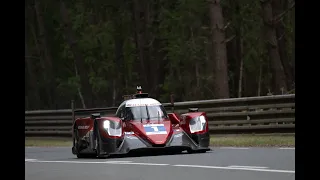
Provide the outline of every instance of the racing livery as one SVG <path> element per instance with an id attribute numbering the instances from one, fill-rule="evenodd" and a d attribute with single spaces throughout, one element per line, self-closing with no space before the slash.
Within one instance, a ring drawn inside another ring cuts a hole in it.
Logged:
<path id="1" fill-rule="evenodd" d="M 144 150 L 168 151 L 174 153 L 178 153 L 186 150 L 190 153 L 200 152 L 203 153 L 210 150 L 209 145 L 210 138 L 208 130 L 208 121 L 205 112 L 197 112 L 197 109 L 189 109 L 189 113 L 181 114 L 180 116 L 176 113 L 167 113 L 163 105 L 158 101 L 152 98 L 149 98 L 147 93 L 143 93 L 139 92 L 130 98 L 123 101 L 119 106 L 114 116 L 102 115 L 102 113 L 94 113 L 95 111 L 91 109 L 77 110 L 73 110 L 73 116 L 74 122 L 72 128 L 73 142 L 72 153 L 79 158 L 84 157 L 107 157 L 113 154 L 124 154 L 137 151 Z M 91 112 L 91 116 L 74 119 L 75 115 L 81 112 Z M 103 109 L 99 109 L 98 111 L 103 111 Z"/>

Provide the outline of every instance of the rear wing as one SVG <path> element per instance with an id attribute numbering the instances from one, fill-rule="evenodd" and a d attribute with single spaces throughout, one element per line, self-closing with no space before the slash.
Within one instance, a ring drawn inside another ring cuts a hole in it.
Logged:
<path id="1" fill-rule="evenodd" d="M 72 117 L 72 122 L 74 122 L 76 120 L 77 116 L 83 116 L 90 117 L 90 116 L 94 118 L 100 117 L 102 113 L 113 114 L 115 113 L 118 108 L 119 107 L 115 107 L 99 108 L 81 109 L 76 109 L 75 107 L 74 100 L 71 101 Z"/>

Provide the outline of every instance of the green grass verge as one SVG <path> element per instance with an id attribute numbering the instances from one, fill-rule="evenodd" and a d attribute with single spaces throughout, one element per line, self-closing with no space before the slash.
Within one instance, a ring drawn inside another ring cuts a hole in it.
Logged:
<path id="1" fill-rule="evenodd" d="M 295 135 L 229 135 L 225 136 L 211 136 L 210 143 L 213 146 L 223 146 L 244 147 L 295 147 Z"/>
<path id="2" fill-rule="evenodd" d="M 215 147 L 220 146 L 246 147 L 295 147 L 295 134 L 286 135 L 279 135 L 212 135 L 210 140 L 210 144 Z M 27 137 L 29 138 L 25 138 L 25 146 L 39 146 L 43 147 L 62 146 L 67 146 L 69 147 L 73 145 L 70 139 L 56 138 L 31 138 Z"/>
<path id="3" fill-rule="evenodd" d="M 26 136 L 25 141 L 25 146 L 34 146 L 49 147 L 53 147 L 57 146 L 61 147 L 62 146 L 68 146 L 68 147 L 72 146 L 72 141 L 70 139 L 64 138 L 66 139 L 58 138 L 60 139 L 50 138 L 37 138 L 33 137 L 27 138 Z"/>

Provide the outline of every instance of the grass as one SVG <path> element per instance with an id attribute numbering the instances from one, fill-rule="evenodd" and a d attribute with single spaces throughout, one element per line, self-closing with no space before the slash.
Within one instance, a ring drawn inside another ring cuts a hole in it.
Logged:
<path id="1" fill-rule="evenodd" d="M 292 135 L 235 135 L 215 136 L 211 136 L 210 143 L 213 146 L 223 146 L 244 147 L 295 147 L 295 135 L 290 134 Z"/>
<path id="2" fill-rule="evenodd" d="M 70 138 L 69 139 L 65 138 L 64 139 L 60 138 L 44 138 L 30 137 L 26 137 L 25 140 L 25 146 L 35 146 L 48 147 L 52 147 L 59 146 L 59 147 L 63 146 L 70 147 L 72 146 L 72 142 Z"/>
<path id="3" fill-rule="evenodd" d="M 212 135 L 210 140 L 210 144 L 215 147 L 219 146 L 246 147 L 295 147 L 295 135 L 293 134 L 285 135 L 287 134 L 277 134 L 275 135 Z M 71 139 L 63 138 L 45 138 L 25 137 L 25 146 L 31 146 L 52 147 L 57 146 L 61 147 L 64 146 L 71 147 L 72 145 Z"/>

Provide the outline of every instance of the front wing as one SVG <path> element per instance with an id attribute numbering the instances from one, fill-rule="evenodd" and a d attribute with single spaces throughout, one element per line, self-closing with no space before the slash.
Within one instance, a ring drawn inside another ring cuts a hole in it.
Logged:
<path id="1" fill-rule="evenodd" d="M 181 131 L 178 133 L 176 132 L 166 144 L 162 146 L 157 145 L 153 145 L 149 143 L 145 140 L 137 136 L 131 134 L 127 134 L 122 141 L 118 139 L 114 139 L 102 138 L 100 144 L 100 153 L 101 155 L 124 154 L 137 152 L 144 151 L 166 151 L 166 150 L 174 152 L 175 151 L 180 151 L 189 150 L 193 151 L 202 150 L 210 150 L 209 145 L 210 138 L 209 133 L 200 134 L 196 134 L 192 135 L 192 137 L 183 131 Z"/>

